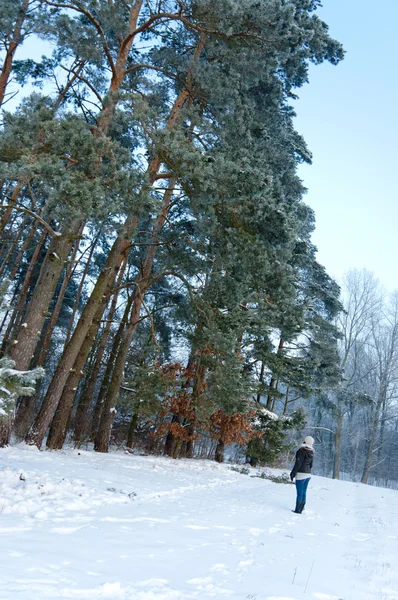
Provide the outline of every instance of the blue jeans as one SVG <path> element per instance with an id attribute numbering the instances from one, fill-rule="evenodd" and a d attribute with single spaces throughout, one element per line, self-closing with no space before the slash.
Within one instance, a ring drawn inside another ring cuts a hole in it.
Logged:
<path id="1" fill-rule="evenodd" d="M 310 479 L 310 477 L 307 478 L 303 480 L 297 480 L 295 481 L 297 494 L 297 502 L 306 502 L 306 494 L 308 486 Z"/>

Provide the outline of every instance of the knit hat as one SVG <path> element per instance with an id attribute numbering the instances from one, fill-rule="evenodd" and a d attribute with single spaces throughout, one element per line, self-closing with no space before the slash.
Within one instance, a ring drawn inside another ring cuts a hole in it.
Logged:
<path id="1" fill-rule="evenodd" d="M 310 436 L 306 436 L 304 439 L 304 443 L 309 446 L 313 446 L 314 442 L 314 438 Z"/>

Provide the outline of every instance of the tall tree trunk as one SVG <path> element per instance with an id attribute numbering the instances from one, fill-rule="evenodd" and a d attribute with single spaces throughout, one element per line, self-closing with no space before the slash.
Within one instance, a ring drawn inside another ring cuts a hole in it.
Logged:
<path id="1" fill-rule="evenodd" d="M 166 436 L 164 448 L 163 453 L 171 457 L 174 455 L 174 449 L 176 441 L 176 438 L 173 433 L 171 427 Z M 182 384 L 182 389 L 186 389 L 192 385 L 193 370 L 195 365 L 194 353 L 192 352 L 189 358 L 187 365 L 186 372 L 187 376 L 185 381 L 183 385 Z M 173 414 L 172 417 L 171 424 L 176 423 L 180 424 L 180 419 L 179 415 Z M 193 454 L 193 440 L 189 450 Z M 188 446 L 186 449 L 186 453 L 188 453 Z"/>
<path id="2" fill-rule="evenodd" d="M 285 417 L 287 414 L 289 402 L 289 398 L 290 388 L 291 387 L 287 386 L 285 396 L 285 400 L 283 414 Z M 274 410 L 274 407 L 273 408 Z"/>
<path id="3" fill-rule="evenodd" d="M 261 367 L 259 379 L 259 383 L 262 384 L 264 380 L 264 378 L 265 364 L 263 360 L 261 363 Z M 260 390 L 257 394 L 256 400 L 259 405 L 261 401 L 261 393 Z"/>
<path id="4" fill-rule="evenodd" d="M 134 437 L 135 430 L 137 423 L 139 415 L 139 406 L 134 412 L 132 416 L 129 428 L 127 441 L 126 445 L 128 448 L 132 448 Z"/>
<path id="5" fill-rule="evenodd" d="M 74 400 L 83 371 L 86 362 L 97 333 L 102 315 L 102 306 L 93 321 L 89 331 L 82 345 L 76 360 L 67 380 L 59 403 L 53 420 L 47 440 L 47 447 L 51 449 L 61 449 L 65 441 L 67 430 L 73 407 Z"/>
<path id="6" fill-rule="evenodd" d="M 119 40 L 119 52 L 116 61 L 112 70 L 112 76 L 106 100 L 103 108 L 97 122 L 96 132 L 100 135 L 105 135 L 108 130 L 116 108 L 119 99 L 119 95 L 126 73 L 126 68 L 128 57 L 135 39 L 134 33 L 136 29 L 142 6 L 144 0 L 135 0 L 130 10 L 128 29 L 128 34 L 124 40 Z"/>
<path id="7" fill-rule="evenodd" d="M 2 237 L 5 228 L 8 222 L 14 206 L 15 206 L 23 186 L 24 185 L 22 181 L 18 181 L 15 186 L 10 199 L 7 204 L 7 208 L 3 209 L 3 212 L 0 221 L 0 237 Z"/>
<path id="8" fill-rule="evenodd" d="M 14 240 L 10 244 L 8 252 L 6 254 L 0 267 L 0 277 L 1 279 L 6 268 L 9 263 L 12 256 L 19 243 L 27 223 L 29 216 L 26 215 L 23 220 L 20 226 L 19 225 L 19 230 Z M 21 257 L 21 250 L 13 262 L 14 268 L 17 269 L 22 256 Z M 12 280 L 11 274 L 7 277 Z"/>
<path id="9" fill-rule="evenodd" d="M 205 388 L 207 368 L 203 365 L 201 359 L 201 355 L 197 356 L 193 353 L 188 362 L 187 369 L 188 376 L 184 386 L 186 389 L 192 386 L 192 397 L 191 399 L 194 415 L 187 427 L 189 438 L 187 441 L 186 456 L 188 458 L 193 458 L 195 444 L 194 440 L 196 424 L 196 412 L 200 406 L 201 397 Z"/>
<path id="10" fill-rule="evenodd" d="M 68 378 L 52 423 L 47 441 L 47 447 L 51 449 L 61 449 L 65 441 L 68 425 L 70 421 L 75 396 L 81 378 L 83 374 L 83 370 L 97 334 L 100 328 L 101 320 L 104 311 L 101 305 L 93 321 L 89 331 L 85 339 L 72 369 Z M 117 300 L 118 294 L 116 291 L 112 305 L 114 310 Z M 121 278 L 119 273 L 118 282 L 120 282 Z M 122 274 L 124 269 L 120 269 Z"/>
<path id="11" fill-rule="evenodd" d="M 32 274 L 38 259 L 43 249 L 47 236 L 47 231 L 44 229 L 37 244 L 25 275 L 21 290 L 20 291 L 17 304 L 13 310 L 13 313 L 10 319 L 2 344 L 2 352 L 8 354 L 14 331 L 14 326 L 16 327 L 21 323 L 26 302 L 27 295 L 31 284 Z"/>
<path id="12" fill-rule="evenodd" d="M 11 74 L 13 61 L 15 53 L 18 47 L 22 42 L 24 37 L 22 32 L 22 28 L 24 23 L 29 5 L 29 0 L 22 0 L 11 38 L 6 49 L 5 57 L 0 75 L 0 106 L 2 106 L 5 100 L 6 92 L 6 88 Z"/>
<path id="13" fill-rule="evenodd" d="M 95 407 L 91 427 L 91 439 L 95 441 L 98 432 L 106 397 L 111 380 L 117 355 L 119 351 L 124 329 L 128 323 L 130 311 L 134 301 L 133 295 L 130 295 L 127 302 L 122 319 L 117 332 L 114 338 L 110 354 L 100 390 Z"/>
<path id="14" fill-rule="evenodd" d="M 54 329 L 58 321 L 64 300 L 67 288 L 70 282 L 72 276 L 76 254 L 80 243 L 80 239 L 76 239 L 71 258 L 67 266 L 59 294 L 49 322 L 46 329 L 44 338 L 37 362 L 37 366 L 41 366 L 44 364 L 51 341 Z"/>
<path id="15" fill-rule="evenodd" d="M 181 445 L 179 454 L 179 458 L 186 458 L 187 456 L 187 442 L 188 441 L 184 440 Z"/>
<path id="16" fill-rule="evenodd" d="M 196 409 L 203 387 L 204 381 L 205 381 L 206 371 L 204 367 L 200 365 L 200 356 L 198 357 L 195 351 L 192 351 L 187 364 L 186 371 L 186 379 L 181 389 L 186 389 L 192 386 L 192 401 Z M 191 422 L 187 427 L 189 432 L 190 438 L 183 446 L 183 454 L 188 458 L 193 458 L 194 448 L 194 441 L 195 425 Z M 174 449 L 177 442 L 177 439 L 170 428 L 166 437 L 164 449 L 164 453 L 169 456 L 174 457 L 175 453 Z M 171 423 L 180 423 L 180 419 L 179 415 L 172 415 L 172 419 Z"/>
<path id="17" fill-rule="evenodd" d="M 37 230 L 38 224 L 36 220 L 30 229 L 29 235 L 26 238 L 14 263 L 14 265 L 8 277 L 12 282 L 15 277 L 20 266 L 21 261 L 24 255 L 32 241 Z"/>
<path id="18" fill-rule="evenodd" d="M 120 270 L 116 284 L 116 291 L 113 296 L 112 302 L 107 317 L 106 324 L 99 343 L 93 368 L 86 388 L 82 394 L 77 409 L 74 430 L 74 434 L 73 438 L 77 446 L 79 446 L 88 432 L 88 412 L 98 378 L 105 349 L 111 329 L 113 319 L 116 311 L 118 296 L 118 289 L 122 282 L 127 263 L 127 255 Z M 100 415 L 97 417 L 95 427 L 95 432 L 98 427 Z"/>
<path id="19" fill-rule="evenodd" d="M 289 393 L 288 389 L 285 397 L 284 410 L 285 411 L 287 411 L 288 406 L 289 402 Z M 273 397 L 271 405 L 271 411 L 274 412 L 277 398 L 276 399 L 276 394 L 274 394 Z M 274 388 L 275 392 L 278 392 L 279 384 L 279 378 L 278 378 L 275 383 Z M 284 412 L 284 414 L 288 414 L 286 413 Z"/>
<path id="20" fill-rule="evenodd" d="M 170 429 L 167 435 L 165 442 L 164 453 L 168 456 L 173 457 L 174 455 L 174 450 L 176 443 L 176 438 L 172 432 Z M 180 420 L 178 415 L 173 415 L 172 418 L 171 423 L 180 423 Z"/>
<path id="21" fill-rule="evenodd" d="M 341 444 L 343 421 L 343 415 L 341 402 L 339 399 L 337 406 L 337 418 L 336 422 L 335 443 L 335 449 L 333 471 L 333 479 L 340 479 L 341 463 Z"/>
<path id="22" fill-rule="evenodd" d="M 376 409 L 375 413 L 372 420 L 372 425 L 370 438 L 367 452 L 366 457 L 364 469 L 361 481 L 362 484 L 367 484 L 370 473 L 372 467 L 375 444 L 380 417 L 381 409 L 383 404 L 383 400 L 386 394 L 382 392 L 377 402 Z"/>
<path id="23" fill-rule="evenodd" d="M 40 447 L 47 430 L 53 418 L 68 378 L 85 340 L 89 332 L 94 319 L 100 320 L 108 302 L 116 276 L 123 258 L 119 244 L 116 248 L 115 243 L 113 248 L 97 281 L 89 300 L 86 305 L 70 340 L 57 367 L 48 389 L 38 416 L 26 438 L 27 444 L 34 444 Z M 116 265 L 114 265 L 115 254 L 117 259 Z M 122 244 L 126 244 L 124 239 Z"/>
<path id="24" fill-rule="evenodd" d="M 0 448 L 7 446 L 9 442 L 11 432 L 12 422 L 12 417 L 10 416 L 0 416 Z"/>
<path id="25" fill-rule="evenodd" d="M 277 380 L 277 376 L 274 374 L 272 374 L 269 386 L 269 392 L 267 398 L 266 408 L 269 410 L 272 410 L 273 401 L 275 396 L 272 392 L 275 390 L 275 385 Z M 281 337 L 278 346 L 277 353 L 277 355 L 281 355 L 283 351 L 284 343 L 284 341 Z"/>
<path id="26" fill-rule="evenodd" d="M 10 358 L 16 362 L 16 368 L 22 370 L 28 370 L 46 318 L 48 314 L 48 309 L 55 292 L 59 279 L 75 240 L 79 233 L 82 223 L 80 219 L 76 219 L 70 226 L 67 233 L 54 237 L 51 242 L 41 269 L 39 278 L 35 286 L 33 295 L 24 318 L 25 326 L 20 328 L 18 335 L 14 340 Z"/>
<path id="27" fill-rule="evenodd" d="M 123 329 L 118 350 L 109 384 L 103 406 L 101 418 L 95 439 L 94 450 L 101 452 L 107 452 L 110 438 L 111 430 L 116 411 L 116 406 L 123 377 L 124 367 L 131 342 L 139 322 L 142 302 L 142 294 L 137 285 L 132 295 L 133 303 L 130 320 Z M 104 381 L 103 386 L 107 383 Z"/>
<path id="28" fill-rule="evenodd" d="M 181 438 L 177 437 L 175 441 L 173 453 L 172 458 L 177 459 L 181 444 Z"/>
<path id="29" fill-rule="evenodd" d="M 191 426 L 188 426 L 188 430 L 190 437 L 191 438 L 187 441 L 186 450 L 186 458 L 192 459 L 194 455 L 194 452 L 195 446 L 193 437 L 195 432 L 193 425 L 189 425 Z"/>
<path id="30" fill-rule="evenodd" d="M 8 318 L 8 316 L 11 311 L 10 309 L 7 309 L 1 322 L 0 327 L 0 335 L 1 335 Z M 12 298 L 10 302 L 10 306 L 13 306 L 19 294 L 19 291 L 21 286 L 19 284 L 15 287 Z M 4 349 L 6 345 L 6 341 L 2 346 L 0 350 L 0 356 L 4 356 Z"/>
<path id="31" fill-rule="evenodd" d="M 111 429 L 115 414 L 115 410 L 123 377 L 124 367 L 129 349 L 140 319 L 140 313 L 144 295 L 150 286 L 149 280 L 157 250 L 157 246 L 153 245 L 146 250 L 142 266 L 137 278 L 132 296 L 133 298 L 133 305 L 130 320 L 123 332 L 122 337 L 111 380 L 98 432 L 95 441 L 95 450 L 101 452 L 107 452 L 109 444 Z M 171 200 L 175 183 L 172 179 L 168 188 L 165 192 L 163 200 L 162 209 L 153 231 L 155 241 L 159 232 L 165 223 Z"/>
<path id="32" fill-rule="evenodd" d="M 377 461 L 381 463 L 384 442 L 385 432 L 385 426 L 387 415 L 387 405 L 386 398 L 384 398 L 383 401 L 382 406 L 381 417 L 380 430 L 379 441 L 378 454 Z"/>
<path id="33" fill-rule="evenodd" d="M 219 463 L 223 463 L 224 461 L 224 451 L 225 445 L 224 443 L 220 438 L 217 442 L 217 444 L 215 454 L 215 461 Z"/>
<path id="34" fill-rule="evenodd" d="M 94 251 L 98 240 L 98 235 L 97 238 L 94 240 L 87 259 L 83 273 L 81 277 L 74 304 L 67 331 L 65 342 L 65 348 L 70 339 L 73 327 L 76 314 L 79 304 L 83 288 L 87 275 L 91 262 Z"/>
<path id="35" fill-rule="evenodd" d="M 88 437 L 87 433 L 88 431 L 88 417 L 91 401 L 91 397 L 87 397 L 87 389 L 91 382 L 94 368 L 95 368 L 99 340 L 101 337 L 101 330 L 99 330 L 95 345 L 98 346 L 93 353 L 94 346 L 91 350 L 92 356 L 87 367 L 87 374 L 79 396 L 76 409 L 76 413 L 74 417 L 72 426 L 73 432 L 72 438 L 75 448 L 79 448 Z"/>

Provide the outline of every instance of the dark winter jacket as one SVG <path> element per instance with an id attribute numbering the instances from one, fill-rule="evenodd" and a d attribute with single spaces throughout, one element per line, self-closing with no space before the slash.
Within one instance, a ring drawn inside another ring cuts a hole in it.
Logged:
<path id="1" fill-rule="evenodd" d="M 296 458 L 295 463 L 290 475 L 291 479 L 293 480 L 297 473 L 302 473 L 311 474 L 312 467 L 313 463 L 314 451 L 310 446 L 304 445 L 299 448 L 296 454 Z"/>

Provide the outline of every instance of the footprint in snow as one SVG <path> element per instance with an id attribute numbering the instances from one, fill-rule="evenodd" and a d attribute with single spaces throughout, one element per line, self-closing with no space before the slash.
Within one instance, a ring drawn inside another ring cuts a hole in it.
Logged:
<path id="1" fill-rule="evenodd" d="M 259 528 L 249 528 L 249 533 L 255 537 L 257 537 L 260 536 L 263 532 L 264 534 L 264 530 Z"/>
<path id="2" fill-rule="evenodd" d="M 53 570 L 41 567 L 29 567 L 31 568 L 28 568 L 24 571 L 31 573 L 35 572 L 47 574 L 51 574 Z"/>
<path id="3" fill-rule="evenodd" d="M 53 533 L 61 534 L 64 535 L 68 535 L 72 534 L 85 527 L 83 524 L 83 526 L 71 527 L 55 527 L 49 530 Z"/>
<path id="4" fill-rule="evenodd" d="M 216 595 L 221 595 L 227 598 L 233 594 L 233 590 L 223 588 L 213 583 L 213 579 L 210 577 L 204 577 L 200 578 L 195 578 L 191 579 L 185 582 L 195 587 L 197 591 L 211 593 L 212 596 Z"/>
<path id="5" fill-rule="evenodd" d="M 365 534 L 360 534 L 355 537 L 351 538 L 354 540 L 352 541 L 361 542 L 365 542 L 371 539 L 373 539 L 374 536 L 373 535 Z"/>
<path id="6" fill-rule="evenodd" d="M 254 565 L 254 560 L 250 559 L 248 560 L 240 561 L 238 564 L 239 569 L 242 570 L 246 570 L 250 567 Z"/>
<path id="7" fill-rule="evenodd" d="M 230 572 L 229 571 L 223 563 L 217 563 L 210 568 L 210 572 L 214 572 L 219 573 L 226 575 Z"/>
<path id="8" fill-rule="evenodd" d="M 279 527 L 272 527 L 268 529 L 268 534 L 273 535 L 271 534 L 281 533 L 285 531 L 283 528 Z"/>

